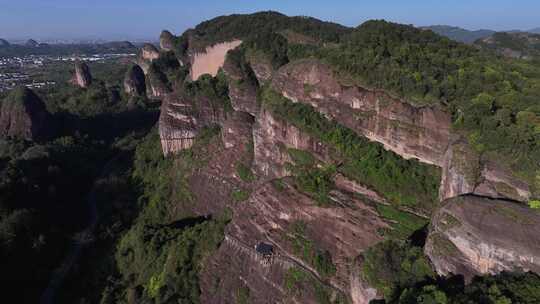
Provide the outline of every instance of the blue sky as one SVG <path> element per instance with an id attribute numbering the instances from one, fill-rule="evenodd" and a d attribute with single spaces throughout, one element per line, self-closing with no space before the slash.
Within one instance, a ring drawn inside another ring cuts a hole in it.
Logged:
<path id="1" fill-rule="evenodd" d="M 276 10 L 289 15 L 307 15 L 351 26 L 355 26 L 369 19 L 384 19 L 402 23 L 418 25 L 445 24 L 455 25 L 471 29 L 487 28 L 496 30 L 519 29 L 528 29 L 540 26 L 540 0 L 453 0 L 449 1 L 439 0 L 325 0 L 275 0 L 267 1 L 245 0 L 58 0 L 0 0 L 0 38 L 78 38 L 83 37 L 120 38 L 128 39 L 157 37 L 161 29 L 168 29 L 176 33 L 180 33 L 204 20 L 224 14 L 253 12 L 261 10 Z"/>

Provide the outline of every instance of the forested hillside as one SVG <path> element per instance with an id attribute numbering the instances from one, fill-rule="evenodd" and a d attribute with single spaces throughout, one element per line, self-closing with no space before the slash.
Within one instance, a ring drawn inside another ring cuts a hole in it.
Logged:
<path id="1" fill-rule="evenodd" d="M 2 278 L 8 278 L 11 293 L 30 303 L 43 295 L 44 303 L 351 303 L 356 304 L 379 303 L 540 303 L 539 246 L 540 215 L 540 68 L 534 60 L 511 59 L 486 49 L 454 41 L 427 30 L 375 19 L 352 28 L 307 17 L 290 17 L 272 11 L 253 14 L 223 16 L 202 23 L 177 37 L 168 32 L 161 33 L 160 50 L 150 44 L 142 48 L 132 64 L 90 65 L 89 83 L 69 80 L 72 71 L 56 70 L 59 85 L 31 94 L 22 89 L 3 99 L 0 121 L 6 129 L 0 144 L 0 256 L 8 263 Z M 241 41 L 214 59 L 220 66 L 211 74 L 193 77 L 192 65 L 217 44 L 235 41 Z M 45 125 L 49 138 L 33 137 Z"/>

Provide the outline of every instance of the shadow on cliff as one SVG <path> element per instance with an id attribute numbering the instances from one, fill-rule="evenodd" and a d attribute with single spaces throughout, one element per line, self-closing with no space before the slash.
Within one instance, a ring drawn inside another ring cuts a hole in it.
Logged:
<path id="1" fill-rule="evenodd" d="M 429 232 L 429 224 L 426 224 L 421 228 L 413 232 L 411 236 L 410 236 L 408 240 L 409 240 L 412 246 L 419 247 L 423 248 L 426 242 Z"/>
<path id="2" fill-rule="evenodd" d="M 212 220 L 212 216 L 200 216 L 198 217 L 191 217 L 182 219 L 174 222 L 168 225 L 169 227 L 177 229 L 183 229 L 192 227 L 205 222 L 208 221 Z"/>
<path id="3" fill-rule="evenodd" d="M 87 135 L 90 139 L 102 140 L 109 143 L 130 133 L 145 132 L 155 125 L 159 117 L 159 109 L 154 108 L 150 109 L 133 109 L 116 113 L 108 113 L 100 114 L 90 117 L 85 117 L 68 113 L 56 113 L 53 118 L 56 123 L 57 137 L 66 136 L 83 136 Z"/>

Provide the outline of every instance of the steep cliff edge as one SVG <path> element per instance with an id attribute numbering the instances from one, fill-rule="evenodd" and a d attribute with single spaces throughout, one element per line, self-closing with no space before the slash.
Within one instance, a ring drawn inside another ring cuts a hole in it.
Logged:
<path id="1" fill-rule="evenodd" d="M 172 153 L 191 147 L 198 131 L 197 119 L 192 114 L 193 110 L 193 106 L 190 101 L 184 97 L 176 96 L 171 95 L 164 99 L 161 107 L 161 111 L 159 121 L 159 131 L 161 140 L 161 144 L 164 155 L 167 156 Z"/>
<path id="2" fill-rule="evenodd" d="M 482 160 L 480 155 L 463 139 L 458 139 L 451 144 L 445 154 L 440 191 L 440 197 L 441 201 L 462 195 L 469 194 L 474 194 L 494 198 L 505 198 L 517 201 L 528 202 L 531 197 L 531 192 L 528 184 L 515 177 L 506 169 L 490 160 Z"/>
<path id="3" fill-rule="evenodd" d="M 371 140 L 381 143 L 388 149 L 407 159 L 414 158 L 426 163 L 441 167 L 443 170 L 440 194 L 442 200 L 465 194 L 475 194 L 498 198 L 506 198 L 526 202 L 530 199 L 531 193 L 527 183 L 514 176 L 510 170 L 495 164 L 493 160 L 484 160 L 467 142 L 455 135 L 451 135 L 451 116 L 440 106 L 416 107 L 404 101 L 395 98 L 382 91 L 377 91 L 355 86 L 343 86 L 330 67 L 318 61 L 309 59 L 294 62 L 282 67 L 272 78 L 272 87 L 290 100 L 309 104 L 328 117 L 335 120 Z"/>
<path id="4" fill-rule="evenodd" d="M 463 196 L 446 201 L 438 212 L 433 216 L 430 231 L 425 250 L 439 274 L 446 275 L 451 273 L 462 274 L 469 280 L 475 275 L 486 274 L 494 274 L 503 271 L 529 271 L 540 272 L 540 240 L 537 232 L 540 227 L 540 213 L 515 203 L 507 201 L 495 200 L 473 196 Z"/>
<path id="5" fill-rule="evenodd" d="M 136 65 L 131 66 L 126 73 L 123 84 L 125 93 L 131 96 L 146 96 L 146 82 L 144 73 L 140 66 Z"/>
<path id="6" fill-rule="evenodd" d="M 249 113 L 254 116 L 258 115 L 260 108 L 257 95 L 259 84 L 251 65 L 246 62 L 244 52 L 239 50 L 230 50 L 227 54 L 223 67 L 224 72 L 228 78 L 228 83 L 229 95 L 233 107 L 235 111 L 240 111 Z"/>
<path id="7" fill-rule="evenodd" d="M 330 67 L 314 60 L 302 60 L 290 64 L 280 69 L 272 80 L 272 87 L 286 97 L 296 102 L 307 102 L 329 117 L 356 131 L 360 134 L 374 141 L 382 143 L 387 148 L 408 159 L 416 158 L 425 163 L 442 166 L 445 151 L 448 145 L 450 130 L 450 115 L 440 109 L 433 107 L 426 107 L 418 108 L 395 98 L 381 91 L 374 91 L 359 87 L 346 87 L 341 84 Z"/>
<path id="8" fill-rule="evenodd" d="M 287 163 L 293 162 L 287 150 L 291 148 L 306 151 L 320 159 L 332 162 L 328 148 L 320 141 L 310 136 L 295 126 L 282 120 L 275 118 L 270 111 L 266 109 L 262 109 L 258 116 L 253 131 L 254 147 L 254 166 L 256 171 L 262 176 L 267 179 L 281 178 L 291 175 L 290 170 L 287 169 Z"/>

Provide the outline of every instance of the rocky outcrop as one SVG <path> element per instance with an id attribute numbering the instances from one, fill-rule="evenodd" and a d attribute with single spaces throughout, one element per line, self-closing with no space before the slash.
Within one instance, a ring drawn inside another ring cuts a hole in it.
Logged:
<path id="1" fill-rule="evenodd" d="M 239 53 L 232 53 L 237 51 L 231 51 L 227 57 L 223 66 L 223 70 L 229 79 L 229 96 L 233 107 L 235 111 L 240 111 L 249 113 L 254 116 L 258 114 L 260 106 L 257 100 L 257 92 L 259 85 L 256 79 L 253 71 L 249 65 L 243 61 L 243 54 Z"/>
<path id="2" fill-rule="evenodd" d="M 0 105 L 0 137 L 10 137 L 31 140 L 39 140 L 48 138 L 51 134 L 51 121 L 50 116 L 43 102 L 34 92 L 27 88 L 23 87 L 14 90 L 4 99 Z"/>
<path id="3" fill-rule="evenodd" d="M 198 132 L 198 122 L 193 112 L 194 112 L 192 101 L 184 97 L 169 95 L 164 100 L 161 109 L 159 121 L 159 130 L 162 149 L 165 156 L 166 156 L 191 147 Z"/>
<path id="4" fill-rule="evenodd" d="M 248 201 L 235 208 L 233 218 L 225 234 L 243 242 L 246 248 L 253 248 L 261 242 L 273 245 L 275 258 L 266 268 L 244 254 L 239 254 L 235 249 L 221 250 L 210 261 L 205 276 L 228 277 L 228 280 L 221 280 L 212 295 L 207 291 L 203 293 L 203 299 L 228 299 L 233 298 L 238 286 L 245 286 L 251 291 L 250 296 L 251 303 L 269 303 L 295 301 L 301 303 L 312 303 L 314 295 L 309 288 L 316 284 L 321 284 L 330 295 L 341 295 L 351 299 L 353 303 L 368 303 L 374 293 L 370 293 L 355 271 L 355 260 L 365 249 L 383 239 L 377 231 L 388 226 L 379 217 L 375 209 L 352 195 L 338 191 L 332 192 L 333 205 L 329 207 L 321 207 L 312 199 L 296 190 L 286 181 L 279 186 L 272 182 L 267 183 L 258 188 L 251 196 Z M 308 243 L 312 247 L 304 249 L 330 253 L 330 258 L 336 269 L 335 273 L 325 278 L 316 267 L 306 260 L 302 246 Z M 301 295 L 286 289 L 284 282 L 288 269 L 287 265 L 291 265 L 305 274 L 308 285 Z M 207 277 L 204 282 L 213 281 Z M 231 261 L 224 264 L 218 261 Z M 202 290 L 211 290 L 203 287 Z"/>
<path id="5" fill-rule="evenodd" d="M 308 151 L 316 157 L 322 160 L 331 161 L 327 147 L 321 142 L 303 132 L 295 126 L 284 121 L 275 118 L 270 111 L 263 108 L 258 116 L 254 126 L 253 134 L 254 142 L 254 164 L 255 168 L 260 175 L 270 179 L 284 177 L 290 175 L 286 165 L 291 159 L 286 149 L 289 148 Z"/>
<path id="6" fill-rule="evenodd" d="M 162 149 L 165 156 L 179 152 L 192 146 L 195 138 L 201 129 L 205 127 L 219 124 L 224 120 L 225 114 L 223 108 L 216 108 L 212 102 L 206 97 L 193 97 L 180 94 L 166 94 L 161 107 L 161 112 L 159 122 L 159 130 L 161 141 Z"/>
<path id="7" fill-rule="evenodd" d="M 440 191 L 440 199 L 444 200 L 466 194 L 474 194 L 494 198 L 505 198 L 523 202 L 527 202 L 531 197 L 531 193 L 528 184 L 513 176 L 510 171 L 488 160 L 482 160 L 479 155 L 464 139 L 461 138 L 454 141 L 447 150 L 444 160 L 442 177 Z"/>
<path id="8" fill-rule="evenodd" d="M 159 58 L 160 54 L 158 49 L 152 44 L 148 43 L 145 43 L 141 49 L 140 57 L 144 60 L 150 61 L 150 62 Z"/>
<path id="9" fill-rule="evenodd" d="M 224 64 L 227 52 L 234 49 L 240 45 L 243 42 L 239 40 L 234 40 L 232 41 L 220 43 L 207 47 L 204 52 L 198 53 L 194 53 L 191 57 L 191 65 L 190 76 L 192 80 L 197 80 L 201 75 L 208 74 L 212 76 L 216 76 L 218 71 Z"/>
<path id="10" fill-rule="evenodd" d="M 507 201 L 490 199 L 474 196 L 462 196 L 444 202 L 441 208 L 433 217 L 425 250 L 439 274 L 444 275 L 452 273 L 464 275 L 468 279 L 480 274 L 494 274 L 503 271 L 532 271 L 540 273 L 540 237 L 537 232 L 540 228 L 540 214 L 525 206 Z"/>
<path id="11" fill-rule="evenodd" d="M 241 146 L 246 146 L 252 143 L 252 128 L 254 121 L 253 117 L 245 112 L 235 111 L 228 116 L 226 120 L 222 124 L 222 135 L 223 143 L 226 149 L 229 149 Z"/>
<path id="12" fill-rule="evenodd" d="M 445 152 L 448 146 L 451 120 L 449 114 L 437 107 L 417 107 L 393 97 L 381 91 L 377 91 L 355 86 L 344 87 L 334 75 L 330 67 L 313 60 L 303 60 L 286 65 L 277 72 L 272 81 L 272 87 L 294 102 L 304 102 L 311 105 L 327 116 L 334 119 L 371 140 L 382 143 L 386 148 L 393 151 L 407 159 L 416 158 L 423 162 L 442 167 Z"/>
<path id="13" fill-rule="evenodd" d="M 173 51 L 174 49 L 174 35 L 170 32 L 166 30 L 163 30 L 160 36 L 160 46 L 161 50 L 166 51 Z"/>
<path id="14" fill-rule="evenodd" d="M 441 201 L 464 194 L 474 194 L 488 196 L 494 198 L 506 198 L 525 202 L 530 199 L 531 193 L 528 185 L 511 174 L 511 171 L 491 161 L 481 159 L 465 140 L 458 138 L 451 138 L 450 126 L 451 122 L 449 114 L 437 106 L 427 107 L 417 107 L 381 91 L 371 90 L 356 86 L 343 86 L 330 67 L 315 60 L 303 60 L 283 66 L 274 76 L 272 82 L 273 88 L 294 102 L 301 102 L 309 104 L 328 117 L 353 130 L 369 139 L 383 144 L 387 150 L 391 150 L 407 159 L 414 158 L 426 163 L 441 167 L 443 171 L 440 192 Z"/>
<path id="15" fill-rule="evenodd" d="M 10 43 L 6 40 L 4 39 L 0 39 L 0 47 L 3 47 L 10 46 Z"/>
<path id="16" fill-rule="evenodd" d="M 147 74 L 153 61 L 159 58 L 160 54 L 158 49 L 152 44 L 146 43 L 146 45 L 145 43 L 141 49 L 140 48 L 139 54 L 136 60 L 136 64 L 140 66 L 145 74 Z"/>
<path id="17" fill-rule="evenodd" d="M 128 70 L 125 76 L 124 81 L 124 92 L 130 96 L 146 96 L 146 85 L 145 76 L 143 70 L 137 65 L 132 65 Z"/>
<path id="18" fill-rule="evenodd" d="M 79 87 L 83 88 L 87 88 L 91 85 L 92 81 L 92 76 L 90 72 L 90 70 L 88 66 L 85 62 L 79 61 L 78 60 L 75 64 L 75 69 L 73 77 L 71 81 L 71 83 Z"/>
<path id="19" fill-rule="evenodd" d="M 157 99 L 162 99 L 172 92 L 168 82 L 167 76 L 156 67 L 151 64 L 147 72 L 147 88 L 149 93 L 149 97 Z"/>
<path id="20" fill-rule="evenodd" d="M 271 80 L 274 71 L 271 65 L 271 64 L 254 59 L 255 60 L 249 60 L 252 69 L 259 83 L 265 83 Z"/>
<path id="21" fill-rule="evenodd" d="M 190 187 L 194 194 L 194 203 L 190 205 L 189 211 L 198 215 L 205 215 L 219 214 L 225 211 L 229 208 L 233 208 L 237 203 L 232 198 L 232 194 L 234 190 L 249 188 L 251 183 L 256 179 L 254 175 L 251 180 L 246 180 L 241 178 L 238 173 L 238 167 L 240 163 L 247 169 L 251 168 L 253 156 L 253 146 L 252 133 L 253 117 L 245 112 L 234 112 L 227 113 L 226 117 L 219 122 L 221 126 L 221 138 L 217 137 L 215 143 L 208 146 L 206 154 L 207 158 L 205 161 L 206 165 L 193 174 L 189 181 Z"/>

